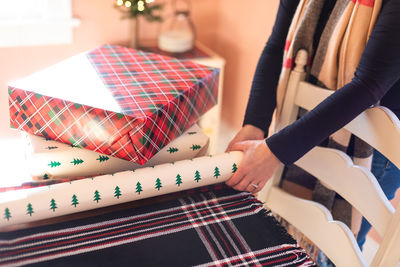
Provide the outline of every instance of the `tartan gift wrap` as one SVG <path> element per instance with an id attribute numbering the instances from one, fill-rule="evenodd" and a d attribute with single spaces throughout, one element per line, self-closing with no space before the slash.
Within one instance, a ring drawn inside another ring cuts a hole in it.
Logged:
<path id="1" fill-rule="evenodd" d="M 151 166 L 202 156 L 206 154 L 209 138 L 202 131 L 196 123 L 180 136 L 173 140 L 143 165 L 88 150 L 47 139 L 43 137 L 27 134 L 28 147 L 27 160 L 31 175 L 37 180 L 45 180 L 50 179 L 84 177 L 106 174 L 113 174 L 113 173 Z"/>
<path id="2" fill-rule="evenodd" d="M 200 116 L 216 104 L 219 70 L 184 60 L 184 61 L 156 54 L 144 52 L 118 46 L 105 45 L 74 57 L 20 80 L 9 84 L 9 108 L 12 127 L 37 135 L 112 156 L 143 164 L 172 140 L 194 124 Z"/>
<path id="3" fill-rule="evenodd" d="M 35 266 L 176 266 L 315 266 L 308 256 L 285 231 L 254 196 L 246 192 L 238 192 L 219 184 L 211 188 L 203 187 L 186 193 L 182 192 L 171 200 L 149 205 L 145 205 L 83 219 L 0 234 L 0 265 L 9 266 L 31 264 Z"/>

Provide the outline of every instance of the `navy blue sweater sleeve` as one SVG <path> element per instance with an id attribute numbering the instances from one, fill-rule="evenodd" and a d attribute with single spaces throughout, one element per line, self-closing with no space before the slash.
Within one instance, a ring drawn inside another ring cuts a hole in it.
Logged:
<path id="1" fill-rule="evenodd" d="M 276 19 L 272 32 L 258 62 L 253 80 L 243 125 L 250 124 L 255 126 L 263 130 L 267 134 L 268 130 L 276 104 L 276 89 L 281 69 L 285 41 L 292 18 L 296 10 L 299 0 L 281 0 Z"/>
<path id="2" fill-rule="evenodd" d="M 397 86 L 400 76 L 400 1 L 396 0 L 387 0 L 383 6 L 365 49 L 352 81 L 345 85 L 330 96 L 300 119 L 283 129 L 279 132 L 267 139 L 267 143 L 272 152 L 285 164 L 291 164 L 323 140 L 336 131 L 344 126 L 366 109 L 380 100 L 390 90 L 400 90 L 400 86 Z M 400 102 L 400 98 L 395 101 Z M 395 88 L 392 87 L 396 84 Z"/>

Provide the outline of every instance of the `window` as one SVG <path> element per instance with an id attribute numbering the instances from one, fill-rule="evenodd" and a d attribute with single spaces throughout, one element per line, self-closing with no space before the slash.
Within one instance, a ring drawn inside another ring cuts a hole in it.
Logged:
<path id="1" fill-rule="evenodd" d="M 59 44 L 71 43 L 73 39 L 72 28 L 79 25 L 79 20 L 72 18 L 71 0 L 0 0 L 0 47 Z"/>

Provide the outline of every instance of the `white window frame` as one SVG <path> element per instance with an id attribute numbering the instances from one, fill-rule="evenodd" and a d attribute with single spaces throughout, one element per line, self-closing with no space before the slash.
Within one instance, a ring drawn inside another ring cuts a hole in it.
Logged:
<path id="1" fill-rule="evenodd" d="M 72 13 L 71 0 L 27 0 L 30 1 L 39 1 L 44 8 L 43 13 L 40 17 L 32 18 L 17 15 L 9 18 L 0 17 L 0 47 L 34 46 L 42 45 L 68 44 L 73 42 L 73 27 L 77 27 L 80 23 L 80 19 L 72 18 Z M 17 1 L 15 0 L 0 0 L 1 1 Z"/>

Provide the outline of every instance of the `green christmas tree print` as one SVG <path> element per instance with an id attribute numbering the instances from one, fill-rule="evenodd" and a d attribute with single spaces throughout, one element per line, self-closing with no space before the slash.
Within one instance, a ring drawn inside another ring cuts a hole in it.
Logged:
<path id="1" fill-rule="evenodd" d="M 114 198 L 115 196 L 118 200 L 121 195 L 122 195 L 121 192 L 120 188 L 117 186 L 116 185 L 114 192 Z"/>
<path id="2" fill-rule="evenodd" d="M 176 179 L 176 183 L 179 188 L 180 184 L 184 183 L 182 181 L 182 180 L 181 176 L 178 174 L 177 173 Z"/>
<path id="3" fill-rule="evenodd" d="M 54 210 L 52 211 L 55 212 L 55 209 L 58 208 L 54 199 L 51 199 L 50 204 L 50 209 Z"/>
<path id="4" fill-rule="evenodd" d="M 75 166 L 76 165 L 82 164 L 84 161 L 83 160 L 78 158 L 74 158 L 73 161 L 69 162 Z"/>
<path id="5" fill-rule="evenodd" d="M 220 175 L 220 172 L 218 167 L 215 167 L 214 172 L 214 176 L 217 180 Z"/>
<path id="6" fill-rule="evenodd" d="M 155 187 L 159 192 L 160 188 L 162 188 L 162 184 L 160 179 L 158 177 L 156 180 L 156 185 Z"/>
<path id="7" fill-rule="evenodd" d="M 140 196 L 140 192 L 144 191 L 143 190 L 140 182 L 137 182 L 136 187 L 136 191 Z"/>
<path id="8" fill-rule="evenodd" d="M 45 173 L 46 174 L 44 174 L 42 179 L 45 180 L 49 179 L 49 175 Z"/>
<path id="9" fill-rule="evenodd" d="M 98 204 L 99 200 L 101 200 L 100 194 L 98 190 L 97 189 L 94 193 L 94 202 L 95 200 Z"/>
<path id="10" fill-rule="evenodd" d="M 57 167 L 61 165 L 61 163 L 56 161 L 51 161 L 50 164 L 47 165 L 50 166 L 52 168 L 53 168 Z"/>
<path id="11" fill-rule="evenodd" d="M 237 170 L 237 166 L 235 162 L 232 167 L 232 173 L 235 173 Z"/>
<path id="12" fill-rule="evenodd" d="M 179 149 L 175 147 L 168 147 L 170 148 L 166 151 L 169 152 L 171 154 L 175 153 L 179 151 Z"/>
<path id="13" fill-rule="evenodd" d="M 9 220 L 12 216 L 11 217 L 11 213 L 9 209 L 10 208 L 5 208 L 4 214 L 4 218 L 8 220 L 9 222 Z"/>
<path id="14" fill-rule="evenodd" d="M 194 145 L 193 143 L 192 147 L 189 148 L 192 149 L 194 151 L 199 149 L 202 147 L 199 145 Z"/>
<path id="15" fill-rule="evenodd" d="M 27 213 L 25 214 L 29 214 L 31 217 L 34 212 L 33 208 L 31 203 L 28 203 L 27 206 Z"/>
<path id="16" fill-rule="evenodd" d="M 71 206 L 72 204 L 75 208 L 79 203 L 76 195 L 74 194 L 72 197 L 72 203 Z"/>
<path id="17" fill-rule="evenodd" d="M 199 171 L 196 170 L 195 175 L 195 179 L 194 179 L 198 184 L 199 180 L 201 180 L 200 174 Z"/>
<path id="18" fill-rule="evenodd" d="M 100 163 L 105 161 L 109 160 L 109 157 L 104 155 L 100 155 L 98 156 L 100 157 L 95 160 L 99 160 Z"/>

